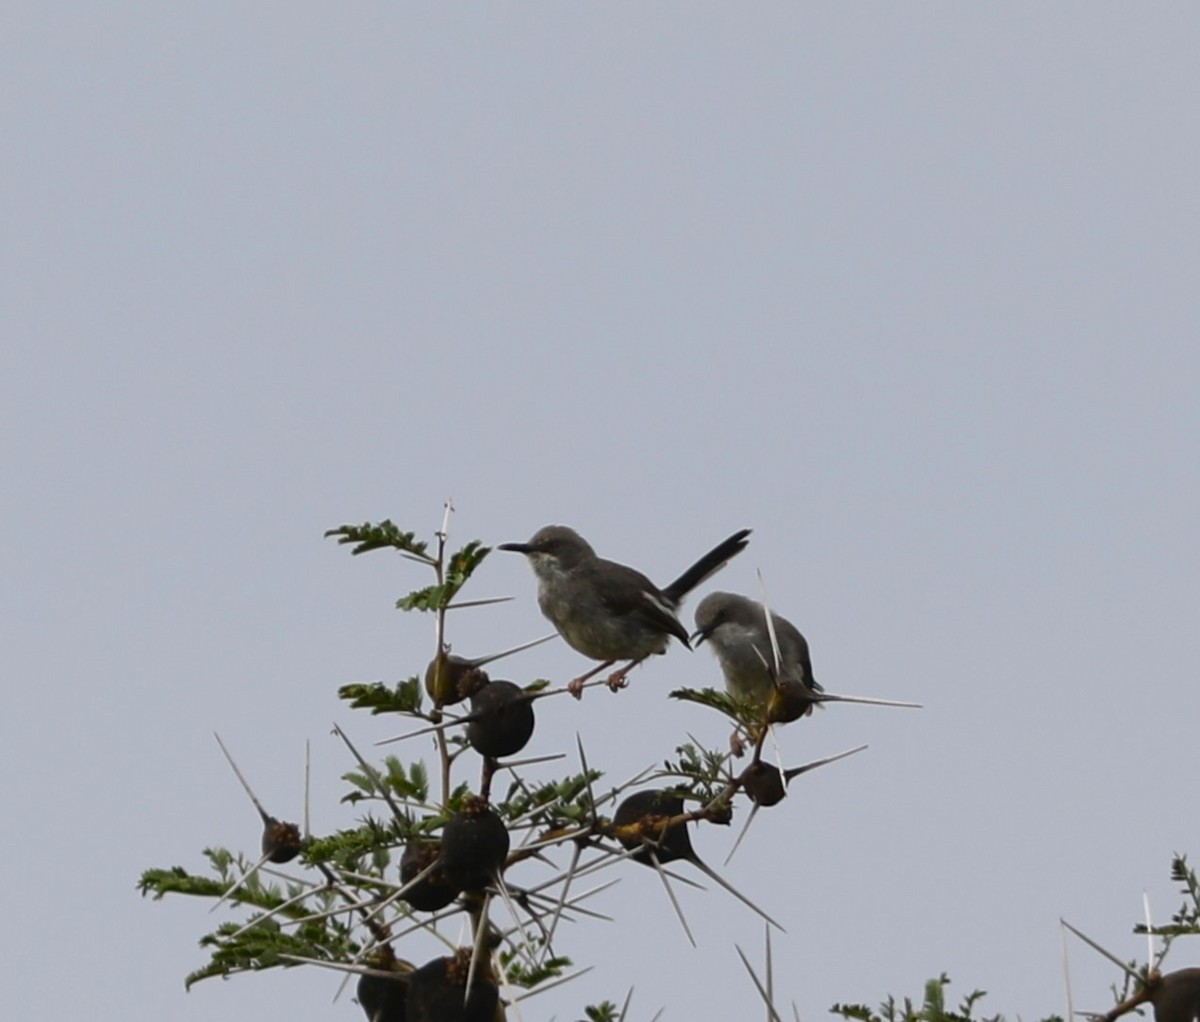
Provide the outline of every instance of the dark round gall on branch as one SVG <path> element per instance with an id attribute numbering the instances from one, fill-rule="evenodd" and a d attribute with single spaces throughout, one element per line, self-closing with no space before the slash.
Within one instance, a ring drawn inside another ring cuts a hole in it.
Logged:
<path id="1" fill-rule="evenodd" d="M 535 722 L 532 700 L 518 685 L 508 681 L 496 680 L 482 686 L 471 697 L 471 719 L 466 726 L 466 736 L 469 743 L 480 755 L 494 759 L 515 754 L 525 747 L 533 733 Z"/>
<path id="2" fill-rule="evenodd" d="M 1161 976 L 1150 992 L 1150 999 L 1154 1009 L 1155 1022 L 1191 1022 L 1200 1016 L 1200 968 L 1185 968 Z"/>
<path id="3" fill-rule="evenodd" d="M 744 773 L 742 779 L 743 789 L 755 804 L 768 807 L 778 804 L 786 795 L 786 785 L 785 780 L 778 767 L 758 761 L 751 764 Z"/>
<path id="4" fill-rule="evenodd" d="M 479 968 L 468 995 L 465 989 L 470 967 L 470 951 L 465 949 L 454 956 L 434 959 L 412 973 L 409 985 L 407 1022 L 493 1022 L 498 1017 L 503 1017 L 499 1011 L 499 991 L 487 968 Z"/>
<path id="5" fill-rule="evenodd" d="M 510 838 L 504 823 L 481 797 L 470 795 L 465 798 L 462 809 L 451 817 L 443 829 L 441 854 L 442 868 L 448 882 L 462 890 L 480 890 L 493 882 L 503 868 L 510 846 Z"/>
<path id="6" fill-rule="evenodd" d="M 437 865 L 432 871 L 406 891 L 402 897 L 412 908 L 419 911 L 434 912 L 446 907 L 453 902 L 461 890 L 449 882 L 441 865 Z M 439 842 L 413 841 L 406 846 L 400 860 L 400 874 L 402 883 L 407 884 L 440 859 L 441 847 Z"/>
<path id="7" fill-rule="evenodd" d="M 674 791 L 651 789 L 628 796 L 618 807 L 613 822 L 617 838 L 627 849 L 638 849 L 630 857 L 637 861 L 654 867 L 677 860 L 686 860 L 778 929 L 778 924 L 715 872 L 697 856 L 691 843 L 686 819 L 676 819 L 684 815 L 683 798 Z M 706 810 L 704 819 L 710 818 Z"/>
<path id="8" fill-rule="evenodd" d="M 273 864 L 283 864 L 295 859 L 302 849 L 302 841 L 299 828 L 296 824 L 283 822 L 269 816 L 264 818 L 264 827 L 261 842 L 262 853 Z"/>
<path id="9" fill-rule="evenodd" d="M 617 836 L 624 848 L 642 850 L 630 858 L 646 864 L 652 864 L 650 853 L 662 864 L 677 859 L 697 860 L 684 822 L 663 831 L 662 826 L 666 821 L 683 813 L 683 799 L 677 793 L 661 789 L 649 789 L 631 795 L 622 801 L 614 814 L 613 823 L 617 829 L 640 824 L 640 834 L 633 836 Z"/>
<path id="10" fill-rule="evenodd" d="M 387 971 L 393 971 L 395 976 L 361 975 L 357 984 L 356 997 L 369 1022 L 407 1022 L 407 999 L 409 978 L 413 971 L 412 966 L 393 959 Z M 384 966 L 374 965 L 378 969 Z"/>

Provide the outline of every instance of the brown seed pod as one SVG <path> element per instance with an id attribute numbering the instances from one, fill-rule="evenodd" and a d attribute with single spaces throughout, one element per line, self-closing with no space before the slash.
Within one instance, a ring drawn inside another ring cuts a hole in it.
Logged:
<path id="1" fill-rule="evenodd" d="M 470 966 L 470 950 L 462 949 L 455 956 L 434 959 L 412 973 L 409 983 L 407 1014 L 407 1022 L 494 1022 L 498 1018 L 503 1018 L 497 985 L 484 968 L 478 970 L 468 995 L 466 987 Z"/>
<path id="2" fill-rule="evenodd" d="M 449 706 L 460 702 L 481 686 L 487 684 L 488 676 L 478 665 L 477 661 L 442 652 L 428 663 L 424 678 L 425 688 L 436 706 Z"/>
<path id="3" fill-rule="evenodd" d="M 263 818 L 264 827 L 261 842 L 262 852 L 270 862 L 277 864 L 287 863 L 295 858 L 302 849 L 302 841 L 299 827 L 295 824 L 281 821 L 264 813 Z"/>
<path id="4" fill-rule="evenodd" d="M 479 687 L 488 683 L 488 675 L 481 669 L 487 664 L 544 643 L 557 636 L 549 635 L 490 655 L 473 658 L 466 658 L 450 654 L 447 646 L 428 664 L 425 674 L 425 687 L 437 707 L 452 705 L 473 694 Z"/>
<path id="5" fill-rule="evenodd" d="M 817 702 L 812 696 L 812 690 L 802 682 L 786 679 L 778 682 L 772 689 L 767 701 L 767 719 L 769 723 L 788 723 L 811 713 Z"/>
<path id="6" fill-rule="evenodd" d="M 444 869 L 439 865 L 430 873 L 406 891 L 402 898 L 415 910 L 431 912 L 440 910 L 453 902 L 461 891 L 445 878 Z M 412 841 L 405 848 L 400 861 L 401 882 L 407 884 L 440 859 L 441 847 L 440 842 Z"/>
<path id="7" fill-rule="evenodd" d="M 450 818 L 443 829 L 441 854 L 442 868 L 448 883 L 462 890 L 479 890 L 491 884 L 502 870 L 510 847 L 510 838 L 504 823 L 482 798 L 470 794 L 464 800 L 462 809 Z"/>
<path id="8" fill-rule="evenodd" d="M 525 747 L 533 733 L 535 722 L 532 698 L 517 685 L 509 681 L 497 680 L 481 686 L 471 696 L 471 718 L 466 726 L 466 737 L 471 746 L 481 755 L 494 759 L 515 754 Z"/>

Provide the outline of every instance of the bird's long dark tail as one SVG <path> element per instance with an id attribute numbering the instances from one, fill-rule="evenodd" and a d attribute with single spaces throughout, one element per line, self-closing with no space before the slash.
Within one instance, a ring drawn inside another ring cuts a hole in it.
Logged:
<path id="1" fill-rule="evenodd" d="M 663 589 L 663 594 L 676 606 L 685 598 L 687 594 L 717 572 L 731 559 L 743 550 L 748 544 L 749 529 L 743 529 L 732 535 L 702 557 L 675 580 Z"/>

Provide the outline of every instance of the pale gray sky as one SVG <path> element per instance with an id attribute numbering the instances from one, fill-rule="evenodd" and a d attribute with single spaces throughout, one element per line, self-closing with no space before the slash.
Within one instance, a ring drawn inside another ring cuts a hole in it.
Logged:
<path id="1" fill-rule="evenodd" d="M 194 901 L 142 902 L 133 885 L 145 866 L 200 863 L 205 844 L 254 848 L 258 822 L 210 736 L 219 729 L 270 809 L 298 814 L 304 738 L 314 740 L 314 826 L 325 830 L 353 819 L 336 804 L 348 759 L 327 732 L 336 720 L 367 744 L 397 728 L 341 708 L 337 685 L 413 674 L 433 649 L 429 622 L 391 610 L 393 598 L 428 580 L 412 565 L 379 555 L 354 560 L 320 535 L 328 526 L 386 517 L 429 535 L 452 495 L 457 537 L 502 543 L 559 520 L 661 583 L 738 526 L 756 529 L 749 551 L 719 576 L 719 587 L 752 593 L 761 567 L 775 606 L 808 635 L 817 676 L 830 690 L 918 700 L 923 712 L 839 706 L 780 734 L 789 763 L 869 742 L 869 752 L 795 782 L 790 800 L 758 821 L 727 875 L 788 927 L 776 944 L 778 987 L 812 1022 L 832 1003 L 914 993 L 938 971 L 991 992 L 983 1007 L 1031 1019 L 1063 1008 L 1058 916 L 1132 956 L 1143 888 L 1164 920 L 1177 902 L 1166 872 L 1172 851 L 1200 851 L 1196 814 L 1200 479 L 1199 10 L 1184 4 L 545 5 L 207 4 L 8 5 L 0 70 L 3 159 L 3 604 L 2 847 L 9 874 L 6 1002 L 13 1017 L 358 1019 L 362 1013 L 324 972 L 267 973 L 182 991 L 182 976 L 206 959 L 194 941 L 217 920 Z M 759 920 L 720 892 L 682 894 L 700 949 L 689 948 L 653 875 L 632 871 L 604 903 L 619 923 L 572 928 L 561 950 L 598 971 L 528 1007 L 525 1019 L 573 1019 L 581 1005 L 636 985 L 635 1019 L 761 1017 L 732 945 L 759 949 Z M 719 743 L 725 728 L 714 715 L 664 700 L 670 688 L 720 684 L 713 657 L 677 650 L 636 672 L 630 692 L 547 703 L 531 751 L 572 749 L 576 730 L 616 779 L 668 754 L 685 732 Z M 473 588 L 518 601 L 456 620 L 456 650 L 477 654 L 544 633 L 522 559 L 495 554 Z M 505 676 L 572 678 L 582 659 L 558 643 L 523 655 Z M 1073 961 L 1077 1005 L 1103 1008 L 1113 971 L 1077 949 Z M 696 833 L 699 854 L 719 865 L 734 834 Z"/>

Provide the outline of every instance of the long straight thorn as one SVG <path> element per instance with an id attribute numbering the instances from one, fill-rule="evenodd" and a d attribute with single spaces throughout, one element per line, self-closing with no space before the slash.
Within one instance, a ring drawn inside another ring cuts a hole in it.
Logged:
<path id="1" fill-rule="evenodd" d="M 697 945 L 679 903 L 657 856 L 652 849 L 647 849 L 654 868 L 662 883 L 670 901 L 693 948 Z"/>
<path id="2" fill-rule="evenodd" d="M 502 876 L 498 873 L 494 880 L 495 886 L 511 915 L 521 936 L 520 948 L 525 954 L 526 959 L 534 968 L 538 964 L 534 955 L 533 946 L 534 942 L 530 939 L 521 920 L 520 915 Z M 531 912 L 531 920 L 541 928 L 540 922 Z"/>
<path id="3" fill-rule="evenodd" d="M 444 504 L 444 512 L 442 524 L 440 530 L 435 534 L 438 542 L 437 547 L 437 556 L 433 564 L 439 585 L 444 582 L 445 555 L 446 544 L 448 539 L 449 519 L 453 510 L 451 498 L 447 498 Z M 445 621 L 445 610 L 442 606 L 435 616 L 435 647 L 439 654 L 443 650 L 445 641 L 444 629 Z"/>
<path id="4" fill-rule="evenodd" d="M 376 769 L 368 764 L 339 725 L 335 724 L 333 730 L 342 740 L 355 758 L 366 775 L 372 782 L 383 798 L 396 816 L 398 820 L 408 820 L 405 815 L 394 801 L 383 780 Z"/>
<path id="5" fill-rule="evenodd" d="M 1064 925 L 1060 925 L 1060 935 L 1062 950 L 1062 964 L 1066 1003 L 1066 1022 L 1074 1022 L 1074 1014 L 1069 965 L 1069 954 L 1067 936 L 1067 931 Z"/>
<path id="6" fill-rule="evenodd" d="M 755 569 L 758 578 L 762 605 L 765 617 L 765 621 L 772 649 L 775 676 L 778 681 L 782 676 L 781 655 L 773 620 L 766 594 L 764 579 L 760 569 Z"/>
<path id="7" fill-rule="evenodd" d="M 697 857 L 692 857 L 690 861 L 708 877 L 751 909 L 767 922 L 774 926 L 782 932 L 786 932 L 782 926 L 741 893 L 705 863 Z"/>
<path id="8" fill-rule="evenodd" d="M 767 723 L 767 733 L 770 738 L 775 756 L 778 769 L 781 776 L 785 776 L 785 770 L 782 757 L 782 752 L 778 740 L 774 723 Z M 786 785 L 785 787 L 785 796 L 786 794 Z"/>
<path id="9" fill-rule="evenodd" d="M 340 972 L 347 972 L 358 975 L 368 975 L 388 979 L 396 979 L 396 973 L 361 965 L 356 965 L 328 959 L 318 959 L 281 952 L 278 957 L 289 961 L 320 966 Z"/>
<path id="10" fill-rule="evenodd" d="M 836 702 L 904 708 L 923 708 L 923 704 L 907 701 L 891 700 L 879 698 L 836 694 L 822 691 L 818 692 L 813 691 L 812 696 L 817 703 Z"/>
<path id="11" fill-rule="evenodd" d="M 446 714 L 439 723 L 375 742 L 374 746 L 378 747 L 437 732 L 442 731 L 449 726 L 454 726 L 463 722 L 463 719 Z"/>
<path id="12" fill-rule="evenodd" d="M 347 972 L 340 981 L 331 1000 L 330 1004 L 336 1004 L 349 983 L 352 973 Z"/>
<path id="13" fill-rule="evenodd" d="M 639 847 L 618 850 L 608 848 L 596 843 L 595 847 L 605 852 L 608 857 L 594 860 L 575 872 L 577 877 L 586 875 L 639 854 L 643 849 Z M 689 878 L 663 868 L 662 872 L 672 880 L 698 890 L 706 890 L 703 885 Z M 551 881 L 538 886 L 537 891 L 558 881 Z"/>
<path id="14" fill-rule="evenodd" d="M 231 940 L 280 913 L 286 910 L 293 905 L 307 898 L 313 892 L 305 890 L 299 893 L 260 915 L 254 917 L 228 937 Z"/>
<path id="15" fill-rule="evenodd" d="M 864 744 L 849 750 L 813 761 L 798 767 L 785 771 L 785 777 L 789 780 L 798 775 L 827 764 L 832 763 L 858 753 L 867 749 L 868 745 Z"/>
<path id="16" fill-rule="evenodd" d="M 257 862 L 233 884 L 223 893 L 210 909 L 210 913 L 215 912 L 218 907 L 252 877 L 268 860 L 271 853 L 268 852 L 263 854 Z"/>
<path id="17" fill-rule="evenodd" d="M 1152 926 L 1151 913 L 1148 892 L 1143 891 L 1143 906 L 1148 948 L 1147 967 L 1148 971 L 1152 971 L 1156 968 L 1154 945 L 1154 938 L 1152 930 Z"/>
<path id="18" fill-rule="evenodd" d="M 558 633 L 556 632 L 486 656 L 470 659 L 471 666 L 481 667 L 487 664 L 545 643 L 558 637 Z M 505 600 L 512 599 L 506 596 Z"/>
<path id="19" fill-rule="evenodd" d="M 524 991 L 510 1002 L 511 1004 L 522 1003 L 564 984 L 572 981 L 594 970 L 595 966 L 588 966 L 573 973 L 560 977 L 548 982 L 540 984 L 535 988 Z"/>
<path id="20" fill-rule="evenodd" d="M 270 820 L 270 816 L 266 811 L 251 788 L 231 755 L 218 734 L 214 730 L 213 735 L 225 757 L 252 803 L 264 821 Z"/>
<path id="21" fill-rule="evenodd" d="M 491 957 L 494 970 L 499 974 L 499 986 L 503 1002 L 514 1010 L 518 1022 L 524 1022 L 524 1017 L 519 1005 L 515 1003 L 516 995 L 516 990 L 510 980 L 500 955 L 494 953 Z"/>
<path id="22" fill-rule="evenodd" d="M 503 597 L 484 598 L 468 601 L 455 602 L 446 605 L 444 609 L 448 612 L 454 610 L 471 608 L 509 602 L 515 599 L 514 597 L 507 596 Z"/>
<path id="23" fill-rule="evenodd" d="M 1060 923 L 1091 947 L 1118 967 L 1130 978 L 1136 982 L 1141 978 L 1129 965 L 1107 950 L 1073 926 L 1064 919 L 1060 918 Z"/>
<path id="24" fill-rule="evenodd" d="M 608 917 L 600 913 L 578 908 L 579 903 L 611 887 L 620 882 L 620 878 L 615 878 L 582 893 L 564 903 L 565 907 L 599 919 L 611 921 Z M 521 892 L 525 897 L 535 899 L 553 906 L 558 900 L 540 892 L 559 882 L 561 878 L 557 878 L 542 884 L 535 888 L 526 889 Z"/>
<path id="25" fill-rule="evenodd" d="M 618 1022 L 625 1022 L 626 1016 L 630 1005 L 634 990 L 635 989 L 631 986 L 628 992 L 618 1017 Z"/>
<path id="26" fill-rule="evenodd" d="M 769 1005 L 773 1005 L 774 1001 L 773 966 L 773 960 L 771 938 L 771 931 L 769 926 L 764 926 L 765 944 L 765 974 L 768 1002 Z"/>
<path id="27" fill-rule="evenodd" d="M 772 1004 L 768 993 L 759 979 L 744 953 L 739 946 L 735 945 L 736 950 L 768 1010 L 768 1019 L 772 1022 L 782 1022 Z"/>
<path id="28" fill-rule="evenodd" d="M 311 838 L 310 822 L 310 800 L 311 752 L 311 742 L 306 739 L 305 750 L 304 804 L 303 815 L 303 831 L 305 842 Z"/>
<path id="29" fill-rule="evenodd" d="M 561 895 L 554 909 L 554 913 L 549 924 L 546 940 L 548 949 L 549 948 L 563 911 L 578 862 L 582 854 L 582 845 L 575 843 L 572 850 L 572 859 L 565 876 Z"/>
<path id="30" fill-rule="evenodd" d="M 596 807 L 596 800 L 590 776 L 590 771 L 582 742 L 581 735 L 577 732 L 576 737 L 581 766 L 582 775 L 584 779 L 589 798 L 591 812 L 594 816 Z"/>
<path id="31" fill-rule="evenodd" d="M 480 957 L 484 951 L 485 937 L 488 921 L 487 911 L 492 896 L 490 892 L 484 894 L 484 900 L 479 916 L 479 925 L 473 934 L 472 953 L 464 993 L 464 1010 L 471 991 Z"/>
<path id="32" fill-rule="evenodd" d="M 376 917 L 380 915 L 393 903 L 402 897 L 402 891 L 394 891 L 388 895 L 377 903 L 372 909 L 363 916 L 362 921 L 364 924 L 368 923 Z M 365 947 L 359 954 L 364 955 L 368 952 Z"/>
<path id="33" fill-rule="evenodd" d="M 619 879 L 614 879 L 584 892 L 567 901 L 564 908 L 572 912 L 602 921 L 613 922 L 613 918 L 602 913 L 581 907 L 582 902 L 606 890 L 619 883 Z"/>
<path id="34" fill-rule="evenodd" d="M 727 866 L 738 849 L 760 807 L 756 802 L 752 807 L 743 826 L 728 855 L 722 864 Z"/>

